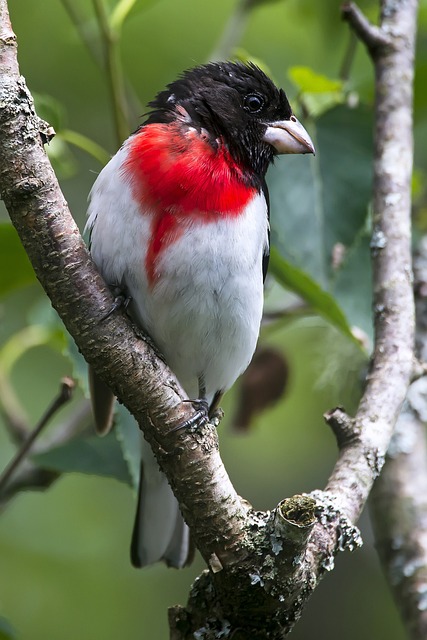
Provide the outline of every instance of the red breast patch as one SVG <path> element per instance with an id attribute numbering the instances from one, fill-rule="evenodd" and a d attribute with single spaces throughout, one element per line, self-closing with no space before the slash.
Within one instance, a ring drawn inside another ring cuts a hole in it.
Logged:
<path id="1" fill-rule="evenodd" d="M 161 252 L 181 235 L 184 226 L 190 222 L 211 223 L 220 218 L 238 216 L 256 193 L 256 189 L 245 184 L 243 173 L 231 157 L 224 144 L 215 149 L 195 130 L 183 128 L 180 122 L 168 124 L 151 124 L 144 127 L 130 140 L 128 156 L 123 168 L 131 183 L 134 197 L 141 205 L 142 211 L 152 211 L 152 233 L 145 264 L 149 282 L 153 285 L 160 275 L 156 271 L 156 262 Z"/>

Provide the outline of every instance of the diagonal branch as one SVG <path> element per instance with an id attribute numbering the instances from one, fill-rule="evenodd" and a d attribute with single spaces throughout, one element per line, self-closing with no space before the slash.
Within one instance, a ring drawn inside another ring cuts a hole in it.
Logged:
<path id="1" fill-rule="evenodd" d="M 30 432 L 13 458 L 4 470 L 0 475 L 0 494 L 9 482 L 17 468 L 29 453 L 34 443 L 51 419 L 57 412 L 61 408 L 71 399 L 74 386 L 74 382 L 69 378 L 64 378 L 61 382 L 60 391 L 56 397 L 52 402 L 34 429 Z"/>
<path id="2" fill-rule="evenodd" d="M 392 40 L 386 32 L 384 28 L 380 28 L 372 24 L 365 16 L 355 3 L 351 2 L 347 2 L 342 5 L 342 18 L 349 23 L 353 31 L 357 36 L 365 45 L 373 57 L 377 50 L 381 51 L 388 46 L 392 45 Z"/>

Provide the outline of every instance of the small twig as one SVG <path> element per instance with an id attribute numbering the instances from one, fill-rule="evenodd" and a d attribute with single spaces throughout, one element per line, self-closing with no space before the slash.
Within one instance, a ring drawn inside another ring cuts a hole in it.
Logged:
<path id="1" fill-rule="evenodd" d="M 75 0 L 61 0 L 62 3 L 70 19 L 82 41 L 86 47 L 90 55 L 95 62 L 101 69 L 105 69 L 104 58 L 100 47 L 96 46 L 93 39 L 89 34 L 85 27 L 85 21 L 76 7 Z M 129 82 L 124 79 L 128 109 L 133 120 L 137 120 L 142 112 L 143 108 L 139 99 Z M 100 158 L 102 156 L 98 154 Z"/>
<path id="2" fill-rule="evenodd" d="M 331 428 L 335 436 L 339 449 L 353 442 L 357 439 L 357 431 L 354 419 L 347 414 L 342 407 L 337 407 L 323 414 L 323 416 L 325 421 Z"/>
<path id="3" fill-rule="evenodd" d="M 279 309 L 272 311 L 264 311 L 262 318 L 262 327 L 268 326 L 277 321 L 284 319 L 293 319 L 311 314 L 315 315 L 315 312 L 303 299 L 299 299 L 294 302 L 281 309 Z"/>
<path id="4" fill-rule="evenodd" d="M 238 0 L 234 10 L 231 14 L 222 32 L 220 37 L 211 54 L 208 60 L 215 61 L 226 60 L 230 58 L 234 49 L 240 41 L 244 32 L 252 9 L 255 4 L 249 0 Z"/>
<path id="5" fill-rule="evenodd" d="M 60 408 L 70 400 L 72 396 L 72 392 L 74 388 L 74 382 L 69 378 L 62 378 L 60 390 L 58 396 L 53 401 L 34 429 L 30 433 L 16 454 L 4 470 L 0 476 L 0 492 L 4 489 L 16 469 L 29 452 L 33 444 L 50 420 Z"/>
<path id="6" fill-rule="evenodd" d="M 62 476 L 61 472 L 54 470 L 42 468 L 35 463 L 31 459 L 27 459 L 21 465 L 15 472 L 5 488 L 0 494 L 0 506 L 3 510 L 8 503 L 22 491 L 35 490 L 43 491 L 47 489 L 58 479 Z M 60 423 L 50 436 L 36 442 L 32 448 L 32 454 L 38 453 L 43 453 L 63 445 L 72 440 L 77 436 L 85 433 L 92 419 L 92 413 L 89 401 L 83 400 L 67 419 Z"/>
<path id="7" fill-rule="evenodd" d="M 370 22 L 354 2 L 343 3 L 341 10 L 343 20 L 348 22 L 358 37 L 365 45 L 369 51 L 372 57 L 374 57 L 376 50 L 380 48 L 392 45 L 392 40 L 386 35 L 382 29 L 370 23 Z"/>
<path id="8" fill-rule="evenodd" d="M 89 36 L 88 32 L 85 28 L 85 19 L 81 14 L 75 1 L 76 0 L 61 0 L 62 4 L 81 39 L 94 61 L 102 67 L 102 57 L 101 52 L 95 44 L 95 42 L 93 38 Z"/>
<path id="9" fill-rule="evenodd" d="M 342 82 L 347 82 L 349 79 L 351 70 L 354 60 L 357 49 L 358 42 L 358 38 L 354 32 L 350 32 L 347 46 L 345 50 L 339 73 L 339 77 Z"/>
<path id="10" fill-rule="evenodd" d="M 118 35 L 111 27 L 106 9 L 104 4 L 104 0 L 93 0 L 93 4 L 97 18 L 104 46 L 105 66 L 108 74 L 108 78 L 112 100 L 117 142 L 119 146 L 129 135 L 130 131 L 126 96 L 125 91 L 125 85 L 120 58 L 120 54 L 118 46 Z"/>

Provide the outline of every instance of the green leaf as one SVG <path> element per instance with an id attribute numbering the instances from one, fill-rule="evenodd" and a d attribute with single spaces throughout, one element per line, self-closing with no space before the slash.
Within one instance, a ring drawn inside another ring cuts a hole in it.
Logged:
<path id="1" fill-rule="evenodd" d="M 289 68 L 288 72 L 288 76 L 301 92 L 318 93 L 324 93 L 341 92 L 343 89 L 343 84 L 341 80 L 331 79 L 324 75 L 315 73 L 311 68 L 303 66 L 294 66 Z"/>
<path id="2" fill-rule="evenodd" d="M 372 275 L 370 249 L 370 236 L 365 232 L 358 237 L 353 245 L 348 251 L 342 266 L 338 272 L 337 277 L 333 285 L 333 294 L 339 302 L 347 317 L 351 319 L 352 325 L 359 327 L 366 335 L 369 341 L 373 342 L 372 303 Z"/>
<path id="3" fill-rule="evenodd" d="M 10 624 L 7 619 L 0 615 L 0 640 L 17 640 L 17 635 L 15 631 Z"/>
<path id="4" fill-rule="evenodd" d="M 95 436 L 89 436 L 75 439 L 59 447 L 54 448 L 46 452 L 32 456 L 32 460 L 38 465 L 43 468 L 61 472 L 73 472 L 114 478 L 122 482 L 132 485 L 132 481 L 126 464 L 123 459 L 122 451 L 113 432 L 102 438 Z"/>
<path id="5" fill-rule="evenodd" d="M 39 117 L 47 122 L 57 131 L 58 131 L 65 126 L 66 118 L 66 110 L 60 102 L 51 96 L 46 94 L 33 93 L 31 94 L 33 95 L 36 111 Z"/>
<path id="6" fill-rule="evenodd" d="M 62 179 L 68 179 L 72 177 L 76 174 L 78 165 L 69 147 L 63 139 L 61 139 L 61 134 L 57 134 L 49 143 L 46 147 L 47 154 L 54 168 L 57 175 Z"/>
<path id="7" fill-rule="evenodd" d="M 14 290 L 30 284 L 34 283 L 36 279 L 33 269 L 16 231 L 12 225 L 7 223 L 0 223 L 0 297 L 5 295 Z"/>
<path id="8" fill-rule="evenodd" d="M 351 329 L 343 312 L 331 294 L 324 290 L 306 273 L 285 260 L 273 246 L 270 257 L 270 271 L 282 285 L 300 296 L 311 306 L 313 310 L 333 324 L 349 337 L 353 339 Z"/>
<path id="9" fill-rule="evenodd" d="M 279 159 L 267 176 L 271 202 L 271 219 L 272 241 L 281 256 L 295 267 L 303 271 L 325 291 L 337 296 L 336 303 L 344 309 L 341 299 L 346 300 L 347 324 L 351 326 L 361 323 L 365 328 L 372 321 L 370 312 L 361 322 L 361 308 L 366 313 L 365 304 L 356 297 L 352 306 L 348 305 L 347 295 L 342 284 L 334 290 L 335 283 L 340 277 L 340 270 L 349 268 L 345 263 L 334 265 L 334 252 L 336 247 L 342 246 L 345 254 L 349 252 L 365 227 L 371 195 L 372 169 L 372 124 L 370 111 L 363 108 L 351 109 L 340 105 L 323 115 L 315 122 L 313 135 L 316 147 L 316 157 L 292 156 Z M 368 278 L 367 273 L 361 272 L 361 278 Z"/>
<path id="10" fill-rule="evenodd" d="M 304 110 L 312 117 L 318 117 L 335 106 L 345 102 L 344 84 L 341 80 L 331 79 L 324 75 L 318 74 L 308 67 L 295 66 L 288 69 L 288 75 L 299 91 L 299 100 L 304 105 Z"/>
<path id="11" fill-rule="evenodd" d="M 112 28 L 118 32 L 121 30 L 125 21 L 131 14 L 145 9 L 159 0 L 119 0 L 112 11 L 110 18 L 110 24 Z"/>
<path id="12" fill-rule="evenodd" d="M 48 326 L 34 325 L 29 325 L 11 336 L 1 347 L 0 352 L 0 369 L 4 374 L 9 375 L 16 363 L 29 349 L 44 345 L 48 345 L 60 352 L 64 349 L 65 343 L 64 333 L 62 328 Z"/>
<path id="13" fill-rule="evenodd" d="M 58 133 L 58 137 L 64 141 L 69 143 L 84 151 L 94 158 L 103 166 L 108 163 L 111 158 L 111 156 L 105 149 L 89 138 L 77 132 L 67 129 L 63 129 Z"/>

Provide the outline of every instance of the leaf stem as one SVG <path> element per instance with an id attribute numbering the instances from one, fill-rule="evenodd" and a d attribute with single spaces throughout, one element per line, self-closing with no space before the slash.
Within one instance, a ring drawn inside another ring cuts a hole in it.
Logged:
<path id="1" fill-rule="evenodd" d="M 108 163 L 111 158 L 111 156 L 105 149 L 89 138 L 84 135 L 72 130 L 64 129 L 58 132 L 58 137 L 67 142 L 84 151 L 94 158 L 103 166 Z"/>
<path id="2" fill-rule="evenodd" d="M 350 31 L 346 49 L 345 50 L 339 73 L 339 77 L 342 82 L 347 82 L 349 79 L 351 70 L 354 60 L 357 49 L 358 41 L 356 34 L 352 31 Z"/>

